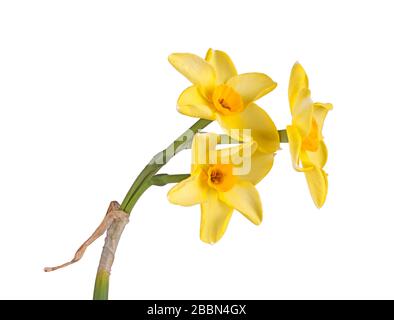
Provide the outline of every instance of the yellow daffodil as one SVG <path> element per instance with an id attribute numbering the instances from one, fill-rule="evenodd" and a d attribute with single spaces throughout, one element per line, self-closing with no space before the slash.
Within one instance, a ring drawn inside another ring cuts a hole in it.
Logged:
<path id="1" fill-rule="evenodd" d="M 331 103 L 312 103 L 307 74 L 299 63 L 295 63 L 291 73 L 288 93 L 289 97 L 290 108 L 292 116 L 292 125 L 287 127 L 287 132 L 292 160 L 295 170 L 304 172 L 313 201 L 318 208 L 322 207 L 326 198 L 328 187 L 327 175 L 323 168 L 327 159 L 327 149 L 322 137 L 322 129 L 327 112 L 332 109 Z"/>
<path id="2" fill-rule="evenodd" d="M 211 120 L 216 120 L 227 133 L 234 138 L 240 140 L 244 138 L 237 129 L 250 129 L 252 137 L 257 143 L 260 150 L 265 153 L 274 153 L 279 147 L 279 139 L 275 125 L 266 112 L 253 102 L 275 89 L 276 83 L 269 77 L 262 73 L 252 73 L 238 74 L 232 61 L 228 55 L 221 51 L 208 49 L 205 60 L 196 55 L 188 53 L 176 53 L 169 56 L 169 62 L 182 74 L 194 84 L 182 92 L 178 100 L 177 107 L 179 112 L 189 116 Z"/>
<path id="3" fill-rule="evenodd" d="M 170 190 L 168 194 L 169 201 L 178 205 L 188 206 L 200 204 L 201 208 L 201 216 L 200 237 L 202 241 L 212 244 L 220 240 L 226 230 L 234 209 L 241 213 L 254 224 L 259 225 L 262 220 L 262 207 L 259 195 L 254 185 L 271 169 L 272 163 L 271 159 L 266 157 L 263 162 L 258 152 L 257 159 L 253 157 L 257 148 L 256 142 L 252 141 L 246 142 L 234 147 L 218 150 L 216 148 L 218 135 L 210 133 L 195 135 L 192 145 L 192 159 L 191 176 L 179 183 Z"/>

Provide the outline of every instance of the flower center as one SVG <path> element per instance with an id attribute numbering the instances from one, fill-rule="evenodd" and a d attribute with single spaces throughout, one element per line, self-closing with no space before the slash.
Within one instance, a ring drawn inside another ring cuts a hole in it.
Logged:
<path id="1" fill-rule="evenodd" d="M 223 192 L 230 190 L 234 186 L 236 179 L 232 172 L 234 167 L 230 164 L 217 164 L 215 165 L 211 165 L 208 170 L 208 185 L 217 190 Z"/>
<path id="2" fill-rule="evenodd" d="M 317 122 L 316 123 L 315 119 L 312 119 L 312 123 L 310 131 L 308 135 L 304 138 L 302 143 L 302 147 L 304 150 L 313 151 L 317 151 L 319 144 L 319 134 Z"/>
<path id="3" fill-rule="evenodd" d="M 225 85 L 220 85 L 215 88 L 212 97 L 213 103 L 215 108 L 221 113 L 227 115 L 236 112 L 240 112 L 244 110 L 244 104 L 241 96 L 234 89 L 229 86 Z"/>

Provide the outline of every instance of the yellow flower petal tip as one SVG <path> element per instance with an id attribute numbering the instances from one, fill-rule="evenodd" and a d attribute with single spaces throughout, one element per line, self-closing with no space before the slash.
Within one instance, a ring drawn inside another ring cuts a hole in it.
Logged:
<path id="1" fill-rule="evenodd" d="M 291 72 L 289 84 L 289 102 L 292 115 L 292 125 L 287 127 L 287 131 L 290 151 L 294 169 L 300 172 L 304 172 L 312 199 L 317 208 L 321 208 L 325 203 L 328 189 L 328 184 L 327 175 L 323 169 L 327 159 L 327 149 L 323 139 L 322 130 L 327 112 L 333 109 L 332 103 L 321 103 L 317 102 L 313 103 L 310 97 L 309 82 L 308 77 L 302 65 L 297 62 L 294 65 Z"/>
<path id="2" fill-rule="evenodd" d="M 237 75 L 237 71 L 230 57 L 224 51 L 209 49 L 206 54 L 205 59 L 215 69 L 216 75 L 216 84 L 218 85 L 226 83 L 233 76 Z"/>
<path id="3" fill-rule="evenodd" d="M 200 204 L 201 208 L 201 214 L 200 237 L 202 241 L 211 244 L 215 243 L 221 239 L 226 230 L 234 209 L 238 211 L 253 223 L 257 225 L 262 222 L 263 211 L 259 194 L 254 185 L 271 169 L 274 155 L 261 153 L 257 148 L 255 141 L 248 141 L 237 146 L 223 149 L 217 149 L 218 135 L 207 133 L 194 135 L 192 146 L 192 169 L 190 177 L 175 185 L 168 193 L 168 200 L 172 203 L 185 206 Z"/>
<path id="4" fill-rule="evenodd" d="M 296 62 L 293 66 L 291 72 L 288 91 L 288 95 L 290 107 L 291 111 L 293 107 L 294 107 L 297 96 L 301 90 L 305 89 L 309 89 L 309 82 L 308 77 L 304 69 L 300 63 Z"/>
<path id="5" fill-rule="evenodd" d="M 325 203 L 327 195 L 328 188 L 328 184 L 327 175 L 324 170 L 320 169 L 316 169 L 311 171 L 306 174 L 306 177 L 308 185 L 313 201 L 315 205 L 318 209 L 322 208 Z"/>
<path id="6" fill-rule="evenodd" d="M 206 61 L 200 57 L 194 54 L 186 53 L 174 53 L 168 56 L 168 60 L 172 66 L 189 80 L 193 84 L 198 86 L 201 91 L 204 95 L 209 96 L 214 88 L 216 79 L 215 72 L 214 68 Z"/>

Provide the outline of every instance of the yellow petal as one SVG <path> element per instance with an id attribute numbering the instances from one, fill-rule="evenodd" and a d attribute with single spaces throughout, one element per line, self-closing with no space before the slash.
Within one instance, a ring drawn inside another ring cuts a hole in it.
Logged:
<path id="1" fill-rule="evenodd" d="M 167 195 L 169 201 L 174 204 L 185 206 L 189 206 L 197 204 L 206 201 L 207 187 L 203 182 L 201 178 L 199 173 L 195 173 L 197 174 L 193 174 L 188 178 L 175 185 L 172 189 L 170 189 Z"/>
<path id="2" fill-rule="evenodd" d="M 275 89 L 277 85 L 270 77 L 264 74 L 260 73 L 246 73 L 244 74 L 237 75 L 229 79 L 226 84 L 230 86 L 238 92 L 243 99 L 245 107 L 250 103 L 255 101 Z"/>
<path id="3" fill-rule="evenodd" d="M 279 147 L 279 136 L 275 125 L 272 120 L 266 112 L 255 104 L 253 102 L 241 112 L 229 115 L 217 114 L 217 118 L 219 123 L 222 127 L 231 137 L 240 141 L 245 140 L 245 130 L 231 130 L 234 129 L 250 129 L 252 138 L 256 141 L 260 150 L 266 153 L 274 153 Z"/>
<path id="4" fill-rule="evenodd" d="M 215 72 L 213 67 L 206 61 L 200 57 L 196 55 L 187 53 L 175 53 L 170 55 L 168 59 L 171 64 L 182 74 L 194 84 L 197 85 L 205 96 L 209 96 L 213 90 L 215 85 Z"/>
<path id="5" fill-rule="evenodd" d="M 271 169 L 273 164 L 274 154 L 267 154 L 258 150 L 256 141 L 247 141 L 236 146 L 222 149 L 216 151 L 217 155 L 217 162 L 223 164 L 233 164 L 233 175 L 242 180 L 248 181 L 255 185 L 265 177 Z"/>
<path id="6" fill-rule="evenodd" d="M 306 179 L 308 184 L 309 190 L 316 207 L 321 208 L 324 204 L 326 199 L 328 188 L 328 184 L 327 175 L 324 170 L 317 168 L 313 168 L 315 169 L 305 172 Z"/>
<path id="7" fill-rule="evenodd" d="M 219 199 L 229 206 L 234 208 L 241 213 L 248 219 L 253 223 L 257 225 L 261 223 L 262 219 L 262 206 L 259 194 L 253 184 L 247 181 L 238 181 L 228 192 L 219 192 Z"/>
<path id="8" fill-rule="evenodd" d="M 333 109 L 333 108 L 332 104 L 328 103 L 314 103 L 313 106 L 313 117 L 317 124 L 320 138 L 322 138 L 322 131 L 325 119 L 328 112 L 329 111 Z"/>
<path id="9" fill-rule="evenodd" d="M 274 157 L 274 153 L 267 154 L 257 149 L 252 155 L 251 159 L 250 157 L 251 162 L 247 162 L 248 160 L 244 160 L 242 170 L 236 171 L 234 168 L 234 174 L 238 176 L 239 179 L 251 182 L 254 186 L 259 182 L 268 174 L 271 169 L 273 165 Z M 246 168 L 249 166 L 249 170 Z M 237 165 L 237 170 L 239 167 Z"/>
<path id="10" fill-rule="evenodd" d="M 296 126 L 302 138 L 306 137 L 309 133 L 311 128 L 312 122 L 312 117 L 314 109 L 314 106 L 310 96 L 310 92 L 308 89 L 304 89 L 299 92 L 293 110 L 292 117 L 293 115 L 292 124 Z"/>
<path id="11" fill-rule="evenodd" d="M 218 194 L 215 190 L 209 189 L 206 200 L 201 204 L 201 214 L 200 237 L 203 242 L 211 244 L 215 243 L 221 239 L 226 230 L 232 214 L 233 209 L 218 199 Z"/>
<path id="12" fill-rule="evenodd" d="M 217 162 L 223 164 L 242 165 L 246 158 L 251 158 L 253 154 L 257 148 L 257 143 L 251 140 L 246 142 L 245 142 L 238 145 L 226 148 L 221 149 L 216 151 L 217 157 Z"/>
<path id="13" fill-rule="evenodd" d="M 307 75 L 305 71 L 299 62 L 295 63 L 292 69 L 289 83 L 288 94 L 289 102 L 291 110 L 293 110 L 298 95 L 301 90 L 305 89 L 309 89 L 309 83 Z"/>
<path id="14" fill-rule="evenodd" d="M 286 129 L 289 143 L 289 147 L 292 160 L 293 168 L 297 171 L 302 172 L 313 169 L 313 167 L 309 166 L 307 166 L 303 168 L 300 164 L 301 151 L 302 141 L 301 135 L 299 133 L 298 129 L 294 126 L 287 126 L 287 128 Z"/>
<path id="15" fill-rule="evenodd" d="M 218 135 L 211 133 L 199 133 L 194 136 L 192 144 L 192 172 L 197 166 L 211 164 L 216 162 L 216 155 L 215 151 L 218 139 Z"/>
<path id="16" fill-rule="evenodd" d="M 211 107 L 209 102 L 203 97 L 199 90 L 197 86 L 191 86 L 183 91 L 180 96 L 177 103 L 177 110 L 181 113 L 192 117 L 201 118 L 209 120 L 215 120 L 215 113 Z"/>
<path id="17" fill-rule="evenodd" d="M 215 70 L 216 74 L 216 83 L 219 85 L 225 83 L 229 79 L 237 74 L 236 69 L 231 59 L 226 53 L 222 51 L 209 49 L 206 55 L 206 60 L 212 65 Z"/>
<path id="18" fill-rule="evenodd" d="M 306 151 L 302 152 L 301 157 L 301 162 L 308 167 L 313 166 L 319 168 L 323 168 L 325 165 L 327 161 L 328 151 L 327 153 L 327 148 L 323 140 L 321 140 L 319 144 L 319 146 L 317 150 L 313 152 L 311 151 Z"/>

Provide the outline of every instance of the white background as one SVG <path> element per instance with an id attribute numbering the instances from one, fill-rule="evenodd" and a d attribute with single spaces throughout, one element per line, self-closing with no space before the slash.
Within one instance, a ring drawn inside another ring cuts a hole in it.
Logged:
<path id="1" fill-rule="evenodd" d="M 287 99 L 288 78 L 293 62 L 300 61 L 308 72 L 314 100 L 334 103 L 334 109 L 328 116 L 324 132 L 329 149 L 329 192 L 325 206 L 320 211 L 313 206 L 303 175 L 292 170 L 287 144 L 277 155 L 274 168 L 258 187 L 264 205 L 264 222 L 257 228 L 239 214 L 234 214 L 226 234 L 218 244 L 210 247 L 199 240 L 199 207 L 182 208 L 169 204 L 166 198 L 167 187 L 150 189 L 136 206 L 118 249 L 111 279 L 110 298 L 117 299 L 166 298 L 170 299 L 207 298 L 259 299 L 290 298 L 394 298 L 394 263 L 393 150 L 392 146 L 394 49 L 391 33 L 394 29 L 393 10 L 391 1 L 118 1 L 0 1 L 0 8 L 0 271 L 1 277 L 0 298 L 47 299 L 90 299 L 103 239 L 91 246 L 81 262 L 67 269 L 45 275 L 41 268 L 66 261 L 101 220 L 111 199 L 121 201 L 133 180 L 149 159 L 195 121 L 176 112 L 175 106 L 178 95 L 189 83 L 166 62 L 171 52 L 191 52 L 203 55 L 209 47 L 228 51 L 240 72 L 258 71 L 267 73 L 279 84 L 276 90 L 259 101 L 281 129 L 290 121 Z M 169 164 L 165 172 L 188 172 L 190 153 L 184 152 Z M 221 130 L 212 124 L 211 131 Z"/>

